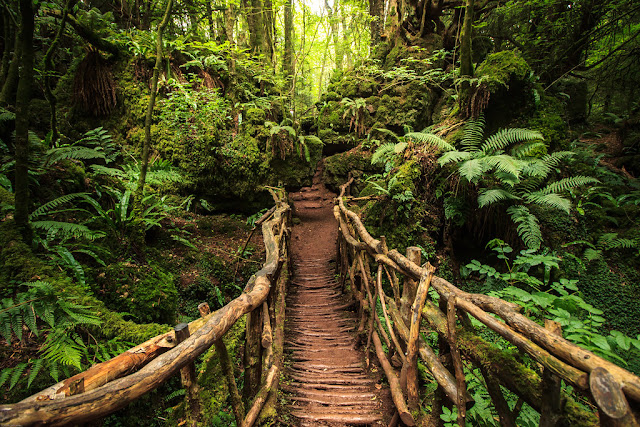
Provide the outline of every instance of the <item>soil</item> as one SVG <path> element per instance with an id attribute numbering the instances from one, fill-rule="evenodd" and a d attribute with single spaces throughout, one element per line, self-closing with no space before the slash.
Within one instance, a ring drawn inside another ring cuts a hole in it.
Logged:
<path id="1" fill-rule="evenodd" d="M 321 168 L 315 174 L 313 186 L 292 194 L 294 213 L 301 221 L 293 227 L 291 247 L 293 266 L 293 274 L 287 298 L 286 329 L 286 379 L 283 383 L 283 390 L 289 393 L 287 409 L 295 425 L 308 426 L 387 425 L 382 423 L 390 418 L 390 393 L 386 386 L 381 384 L 379 372 L 375 368 L 368 371 L 365 367 L 365 354 L 357 349 L 358 341 L 355 333 L 356 321 L 355 313 L 347 310 L 353 305 L 343 294 L 340 283 L 336 279 L 337 234 L 338 228 L 333 213 L 334 195 L 321 182 Z"/>

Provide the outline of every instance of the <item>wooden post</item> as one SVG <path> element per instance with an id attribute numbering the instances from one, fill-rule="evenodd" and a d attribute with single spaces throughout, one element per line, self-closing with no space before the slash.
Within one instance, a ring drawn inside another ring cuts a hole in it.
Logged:
<path id="1" fill-rule="evenodd" d="M 562 420 L 561 383 L 560 378 L 553 374 L 550 369 L 544 368 L 542 374 L 542 401 L 541 414 L 539 427 L 554 427 L 560 424 Z M 545 328 L 555 335 L 562 336 L 561 324 L 547 319 L 545 321 Z"/>
<path id="2" fill-rule="evenodd" d="M 601 426 L 622 427 L 638 427 L 639 424 L 632 412 L 620 385 L 610 373 L 604 368 L 598 367 L 591 371 L 589 378 L 589 383 L 592 395 L 598 407 L 599 418 Z"/>
<path id="3" fill-rule="evenodd" d="M 199 400 L 195 364 L 193 362 L 189 363 L 180 370 L 182 384 L 186 391 L 187 414 L 190 420 L 190 425 L 196 426 L 200 419 L 200 404 Z M 177 344 L 179 344 L 184 341 L 190 336 L 189 327 L 188 323 L 180 323 L 174 327 L 175 336 Z"/>
<path id="4" fill-rule="evenodd" d="M 263 322 L 262 321 L 262 310 L 260 305 L 258 308 L 247 314 L 245 347 L 244 356 L 244 375 L 243 398 L 246 407 L 249 405 L 260 387 L 262 370 L 262 352 L 261 339 Z"/>
<path id="5" fill-rule="evenodd" d="M 214 342 L 214 344 L 218 355 L 222 371 L 225 375 L 226 380 L 230 396 L 231 404 L 232 408 L 237 425 L 241 424 L 244 418 L 244 408 L 243 403 L 236 385 L 234 370 L 225 344 L 224 343 L 222 338 Z M 208 303 L 204 302 L 198 305 L 198 307 L 201 317 L 205 317 L 211 312 Z"/>
<path id="6" fill-rule="evenodd" d="M 465 425 L 466 409 L 464 398 L 466 387 L 463 365 L 457 344 L 456 333 L 456 319 L 455 296 L 450 296 L 447 302 L 448 339 L 458 388 L 458 393 L 456 401 L 456 405 L 458 409 L 458 424 L 462 427 Z"/>
<path id="7" fill-rule="evenodd" d="M 400 308 L 400 312 L 407 325 L 411 325 L 411 305 L 415 300 L 417 288 L 417 282 L 407 276 L 403 285 Z M 417 247 L 407 247 L 406 256 L 410 261 L 419 266 L 421 265 L 421 249 Z"/>

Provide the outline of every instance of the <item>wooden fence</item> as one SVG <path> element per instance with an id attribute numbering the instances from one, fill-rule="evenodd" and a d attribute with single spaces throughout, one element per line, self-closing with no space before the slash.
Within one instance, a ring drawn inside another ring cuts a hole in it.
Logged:
<path id="1" fill-rule="evenodd" d="M 396 250 L 388 249 L 384 237 L 375 240 L 367 231 L 357 214 L 349 210 L 344 203 L 351 180 L 342 187 L 334 213 L 339 223 L 339 267 L 344 286 L 359 303 L 359 331 L 367 334 L 366 355 L 372 345 L 389 383 L 397 411 L 392 424 L 399 418 L 408 426 L 415 425 L 419 406 L 417 358 L 421 358 L 438 385 L 436 405 L 439 401 L 457 406 L 458 424 L 464 425 L 466 410 L 475 404 L 466 387 L 462 359 L 481 370 L 492 402 L 503 426 L 513 426 L 520 410 L 525 402 L 541 414 L 540 426 L 574 425 L 638 426 L 637 406 L 640 401 L 640 379 L 628 371 L 562 338 L 559 325 L 549 321 L 543 327 L 520 313 L 521 307 L 516 304 L 485 295 L 464 292 L 445 280 L 434 275 L 435 270 L 428 262 L 421 267 L 420 248 L 409 248 L 405 257 Z M 539 365 L 541 374 L 531 369 L 517 359 L 478 336 L 470 321 L 469 314 L 527 355 Z M 597 407 L 598 417 L 561 390 L 561 379 Z M 438 354 L 419 337 L 421 327 L 437 332 L 439 339 Z M 500 387 L 501 385 L 519 397 L 514 409 L 509 407 Z M 394 296 L 387 296 L 382 288 L 383 276 L 390 284 Z M 429 288 L 435 289 L 439 297 L 437 302 L 428 298 Z M 384 324 L 375 312 L 378 298 L 382 308 Z M 382 343 L 386 344 L 390 354 L 385 354 Z M 401 290 L 398 274 L 404 276 Z M 391 361 L 400 367 L 399 371 L 393 367 Z"/>
<path id="2" fill-rule="evenodd" d="M 283 196 L 270 189 L 277 205 L 258 221 L 261 226 L 266 249 L 266 261 L 262 269 L 249 280 L 242 294 L 214 313 L 210 313 L 206 302 L 199 307 L 202 318 L 187 324 L 179 324 L 173 331 L 155 337 L 109 360 L 50 387 L 16 404 L 0 405 L 0 425 L 15 426 L 76 424 L 102 417 L 119 409 L 159 386 L 171 377 L 180 373 L 185 390 L 190 425 L 199 421 L 199 406 L 194 361 L 214 344 L 220 356 L 221 367 L 225 373 L 238 426 L 249 427 L 255 423 L 265 404 L 274 405 L 282 361 L 284 337 L 284 309 L 287 275 L 282 273 L 288 271 L 288 238 L 290 231 L 290 208 Z M 225 333 L 245 314 L 247 314 L 247 341 L 245 345 L 245 386 L 243 392 L 246 401 L 253 401 L 252 406 L 245 412 L 236 385 L 231 363 L 222 339 Z"/>

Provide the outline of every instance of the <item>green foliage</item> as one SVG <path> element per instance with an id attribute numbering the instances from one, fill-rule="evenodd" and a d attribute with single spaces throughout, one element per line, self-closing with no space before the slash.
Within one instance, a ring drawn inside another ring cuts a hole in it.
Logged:
<path id="1" fill-rule="evenodd" d="M 579 240 L 567 243 L 564 247 L 575 245 L 582 245 L 586 246 L 583 256 L 584 259 L 589 262 L 602 259 L 605 252 L 615 249 L 628 249 L 639 248 L 640 245 L 637 239 L 622 238 L 618 237 L 618 233 L 613 232 L 611 233 L 604 233 L 598 236 L 596 241 L 593 243 L 583 240 Z M 640 257 L 640 250 L 635 254 Z"/>
<path id="2" fill-rule="evenodd" d="M 0 301 L 0 321 L 3 326 L 1 332 L 4 339 L 9 343 L 15 338 L 20 341 L 24 340 L 23 330 L 28 330 L 38 337 L 47 336 L 40 350 L 42 358 L 33 359 L 26 363 L 19 363 L 11 368 L 5 368 L 0 375 L 0 387 L 10 378 L 9 389 L 15 387 L 23 378 L 23 374 L 28 366 L 30 370 L 27 381 L 28 388 L 45 365 L 54 380 L 58 382 L 58 370 L 60 365 L 65 371 L 70 367 L 80 370 L 86 362 L 89 352 L 88 346 L 77 332 L 84 327 L 101 325 L 101 321 L 93 314 L 90 308 L 76 303 L 72 298 L 61 296 L 50 283 L 42 281 L 21 284 L 26 290 L 19 292 L 12 298 L 5 298 Z"/>

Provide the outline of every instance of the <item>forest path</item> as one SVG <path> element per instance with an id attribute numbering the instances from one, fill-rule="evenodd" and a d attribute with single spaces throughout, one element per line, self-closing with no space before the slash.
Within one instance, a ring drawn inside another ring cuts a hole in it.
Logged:
<path id="1" fill-rule="evenodd" d="M 356 314 L 346 310 L 352 303 L 341 293 L 341 288 L 335 277 L 336 245 L 338 228 L 333 213 L 333 200 L 335 194 L 326 189 L 321 180 L 321 167 L 314 177 L 313 185 L 291 195 L 294 205 L 294 213 L 302 221 L 292 229 L 291 249 L 293 261 L 293 273 L 287 299 L 285 343 L 286 379 L 283 383 L 283 389 L 288 393 L 288 411 L 296 423 L 302 426 L 382 425 L 384 414 L 383 402 L 390 402 L 389 391 L 379 384 L 380 377 L 374 377 L 366 371 L 363 351 L 357 351 L 356 324 Z"/>

